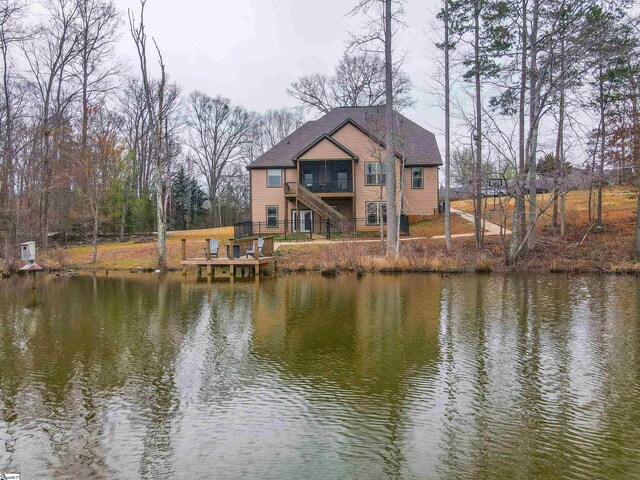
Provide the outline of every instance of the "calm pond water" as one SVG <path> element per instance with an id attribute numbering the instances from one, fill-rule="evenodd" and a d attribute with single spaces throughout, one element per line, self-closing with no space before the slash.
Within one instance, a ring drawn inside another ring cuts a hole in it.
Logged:
<path id="1" fill-rule="evenodd" d="M 20 472 L 23 479 L 62 478 L 356 478 L 640 478 L 640 280 L 631 277 L 370 275 L 362 277 L 287 276 L 255 283 L 207 284 L 177 275 L 138 275 L 42 279 L 35 293 L 24 279 L 0 281 L 0 472 Z"/>

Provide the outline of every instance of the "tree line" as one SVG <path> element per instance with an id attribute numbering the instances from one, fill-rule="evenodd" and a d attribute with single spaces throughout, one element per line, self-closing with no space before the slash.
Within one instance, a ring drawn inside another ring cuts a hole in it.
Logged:
<path id="1" fill-rule="evenodd" d="M 634 0 L 443 0 L 436 17 L 434 49 L 442 67 L 435 95 L 442 94 L 444 111 L 444 186 L 445 234 L 447 250 L 454 249 L 451 238 L 450 203 L 451 180 L 470 185 L 474 202 L 475 240 L 477 249 L 484 248 L 484 224 L 487 215 L 486 186 L 499 179 L 509 192 L 500 202 L 503 232 L 512 231 L 502 235 L 505 263 L 515 265 L 520 258 L 535 250 L 537 226 L 542 215 L 551 216 L 553 231 L 563 240 L 567 234 L 566 195 L 586 176 L 589 180 L 588 216 L 591 230 L 603 230 L 603 188 L 607 182 L 607 170 L 615 170 L 620 181 L 631 183 L 640 191 L 640 122 L 638 96 L 640 38 Z M 396 172 L 394 153 L 402 147 L 402 135 L 393 111 L 413 104 L 407 93 L 410 82 L 401 69 L 405 56 L 396 48 L 405 22 L 405 0 L 358 0 L 350 13 L 365 18 L 362 31 L 351 35 L 350 51 L 364 51 L 379 60 L 383 87 L 379 90 L 385 109 L 386 172 Z M 333 103 L 326 100 L 326 91 L 332 92 L 341 77 L 353 78 L 343 61 L 333 76 L 317 75 L 304 78 L 292 85 L 293 95 L 313 109 L 323 112 L 355 95 L 334 95 Z M 388 256 L 399 255 L 398 217 L 402 201 L 397 202 L 397 182 L 393 175 L 386 175 L 387 230 L 386 247 Z M 633 253 L 640 259 L 640 199 L 639 195 Z M 553 182 L 548 196 L 539 196 L 541 175 Z M 361 99 L 352 102 L 367 105 Z M 583 176 L 570 175 L 581 171 Z"/>
<path id="2" fill-rule="evenodd" d="M 515 187 L 503 208 L 510 218 L 505 224 L 511 231 L 511 238 L 503 238 L 506 263 L 512 265 L 536 247 L 536 227 L 541 215 L 550 215 L 556 235 L 565 237 L 567 230 L 565 195 L 575 186 L 568 174 L 573 167 L 590 173 L 589 220 L 597 231 L 604 229 L 602 193 L 606 170 L 614 168 L 640 188 L 640 139 L 637 84 L 640 77 L 638 19 L 634 13 L 634 2 L 623 0 L 444 0 L 438 15 L 440 40 L 437 44 L 442 62 L 445 118 L 445 195 L 447 223 L 447 247 L 452 248 L 449 223 L 450 181 L 463 162 L 473 191 L 477 248 L 483 245 L 484 204 L 482 190 L 490 171 L 512 180 Z M 538 194 L 539 168 L 554 181 L 550 194 L 542 199 Z M 633 253 L 640 258 L 640 226 L 638 222 Z M 456 139 L 451 136 L 451 122 L 459 126 Z"/>
<path id="3" fill-rule="evenodd" d="M 404 0 L 358 0 L 349 13 L 365 19 L 362 31 L 350 35 L 350 41 L 333 74 L 304 75 L 290 85 L 288 92 L 301 108 L 253 112 L 223 97 L 199 91 L 185 92 L 171 78 L 162 56 L 162 46 L 146 33 L 144 0 L 137 11 L 119 12 L 110 0 L 40 0 L 38 16 L 28 0 L 0 1 L 0 48 L 2 67 L 0 86 L 0 235 L 5 259 L 19 241 L 38 238 L 42 247 L 72 238 L 91 240 L 95 252 L 101 233 L 123 237 L 134 232 L 157 232 L 159 266 L 164 267 L 166 230 L 227 225 L 248 216 L 249 183 L 245 166 L 300 126 L 309 112 L 319 115 L 339 106 L 384 105 L 387 176 L 387 253 L 399 254 L 395 160 L 402 141 L 394 111 L 413 105 L 412 82 L 402 70 L 404 55 L 395 48 L 404 23 Z M 559 237 L 567 235 L 565 196 L 572 187 L 569 173 L 572 167 L 592 173 L 589 217 L 596 229 L 604 229 L 602 197 L 605 170 L 612 167 L 639 187 L 640 133 L 638 106 L 638 25 L 631 0 L 443 0 L 437 19 L 440 38 L 433 46 L 443 66 L 440 88 L 444 101 L 444 165 L 446 245 L 453 249 L 450 232 L 450 179 L 472 184 L 478 249 L 483 246 L 485 207 L 481 190 L 491 175 L 510 179 L 515 187 L 503 206 L 512 235 L 503 239 L 506 263 L 513 264 L 536 247 L 536 226 L 541 215 L 551 214 Z M 136 46 L 136 65 L 125 66 L 115 53 L 116 42 L 124 36 Z M 540 169 L 553 180 L 552 194 L 544 199 L 536 193 Z M 640 256 L 640 229 L 636 229 L 635 252 Z"/>
<path id="4" fill-rule="evenodd" d="M 187 94 L 166 74 L 159 46 L 147 37 L 144 22 L 144 0 L 139 11 L 123 15 L 110 0 L 44 0 L 37 5 L 42 11 L 34 16 L 34 6 L 26 0 L 1 0 L 0 5 L 0 52 L 2 56 L 2 77 L 0 81 L 0 237 L 5 258 L 20 240 L 37 239 L 45 250 L 50 242 L 89 238 L 95 246 L 100 235 L 158 231 L 164 229 L 227 225 L 247 215 L 248 181 L 244 166 L 302 124 L 302 112 L 285 108 L 262 113 L 252 112 L 222 97 L 195 91 Z M 125 67 L 115 53 L 116 42 L 124 35 L 130 36 L 136 47 L 139 63 L 136 67 Z M 160 76 L 149 73 L 160 69 Z"/>
<path id="5" fill-rule="evenodd" d="M 321 113 L 343 105 L 375 105 L 385 103 L 384 64 L 379 56 L 365 52 L 345 53 L 333 75 L 305 75 L 291 85 L 289 94 L 300 101 L 301 108 L 286 108 L 254 113 L 224 97 L 199 91 L 187 92 L 171 80 L 163 59 L 161 46 L 147 34 L 145 19 L 146 0 L 142 0 L 137 11 L 119 12 L 111 0 L 42 0 L 37 3 L 41 13 L 33 16 L 34 6 L 29 0 L 1 0 L 0 5 L 0 51 L 2 55 L 2 77 L 0 85 L 0 240 L 4 259 L 11 258 L 17 242 L 36 239 L 44 250 L 53 242 L 91 240 L 95 262 L 99 236 L 107 234 L 124 239 L 127 234 L 157 232 L 159 267 L 165 264 L 166 253 L 165 238 L 167 229 L 217 227 L 248 218 L 249 182 L 245 166 L 304 123 L 305 107 Z M 123 36 L 135 44 L 137 56 L 133 66 L 125 66 L 116 55 L 116 44 Z M 396 89 L 399 101 L 409 103 L 410 79 L 398 71 Z"/>

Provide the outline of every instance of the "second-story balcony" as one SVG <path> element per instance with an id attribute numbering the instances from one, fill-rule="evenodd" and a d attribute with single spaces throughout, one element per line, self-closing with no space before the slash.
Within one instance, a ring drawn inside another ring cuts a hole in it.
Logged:
<path id="1" fill-rule="evenodd" d="M 349 194 L 353 193 L 353 186 L 352 165 L 352 161 L 304 161 L 300 163 L 300 174 L 299 183 L 311 192 L 321 196 L 329 194 Z"/>

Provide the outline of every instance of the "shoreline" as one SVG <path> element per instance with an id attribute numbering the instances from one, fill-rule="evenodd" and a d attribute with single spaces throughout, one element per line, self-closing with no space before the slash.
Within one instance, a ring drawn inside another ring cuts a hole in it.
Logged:
<path id="1" fill-rule="evenodd" d="M 337 275 L 341 273 L 365 274 L 380 273 L 390 274 L 409 273 L 431 273 L 452 274 L 475 273 L 555 273 L 580 274 L 640 275 L 640 262 L 632 260 L 630 241 L 605 234 L 595 234 L 583 244 L 568 240 L 561 243 L 546 235 L 540 235 L 536 250 L 523 257 L 516 266 L 507 266 L 504 259 L 503 246 L 498 238 L 487 239 L 481 250 L 476 249 L 472 238 L 461 238 L 454 242 L 454 250 L 448 253 L 443 241 L 431 239 L 403 242 L 399 257 L 387 258 L 380 243 L 364 243 L 340 241 L 331 244 L 313 245 L 302 243 L 293 246 L 281 247 L 275 254 L 278 265 L 278 271 L 284 274 L 297 273 L 316 273 L 324 275 Z M 118 259 L 99 259 L 97 264 L 59 260 L 53 255 L 41 262 L 48 273 L 59 273 L 68 271 L 85 272 L 155 272 L 156 268 L 152 259 L 147 257 Z M 175 254 L 169 257 L 169 267 L 165 271 L 174 272 L 181 271 L 179 252 L 171 250 Z M 6 269 L 1 276 L 8 276 Z M 13 270 L 9 275 L 19 273 Z"/>
<path id="2" fill-rule="evenodd" d="M 481 262 L 474 266 L 456 267 L 449 265 L 440 258 L 435 257 L 424 259 L 437 264 L 420 266 L 394 265 L 392 260 L 382 257 L 368 257 L 366 262 L 349 266 L 332 265 L 320 266 L 288 265 L 283 259 L 279 260 L 278 272 L 267 271 L 267 277 L 274 277 L 280 275 L 309 274 L 316 274 L 326 276 L 337 276 L 343 274 L 359 275 L 372 274 L 392 275 L 411 274 L 443 274 L 447 275 L 486 274 L 516 275 L 529 273 L 534 274 L 610 275 L 615 276 L 640 276 L 640 263 L 623 262 L 606 265 L 559 265 L 543 266 L 519 265 L 512 267 Z M 158 274 L 154 268 L 148 268 L 132 269 L 124 267 L 95 267 L 66 265 L 61 268 L 45 268 L 44 273 L 49 275 L 62 274 L 119 273 L 135 274 L 140 273 L 149 274 L 153 273 Z M 22 272 L 14 271 L 12 272 L 1 272 L 1 278 L 8 279 L 17 276 L 23 276 Z M 164 270 L 160 273 L 180 273 L 182 268 L 172 267 Z M 197 271 L 193 268 L 187 268 L 188 272 L 192 273 Z M 401 256 L 397 263 L 404 263 Z"/>
<path id="3" fill-rule="evenodd" d="M 625 187 L 612 187 L 604 191 L 607 208 L 604 213 L 605 227 L 603 231 L 594 231 L 587 215 L 586 192 L 577 191 L 568 196 L 569 203 L 567 232 L 563 239 L 553 227 L 550 217 L 541 217 L 536 234 L 537 239 L 535 249 L 521 257 L 515 266 L 506 266 L 504 253 L 510 239 L 488 232 L 481 249 L 477 249 L 471 231 L 473 224 L 467 219 L 470 206 L 464 201 L 458 201 L 455 206 L 463 215 L 452 216 L 453 249 L 449 252 L 441 235 L 444 231 L 444 220 L 442 216 L 412 224 L 411 231 L 413 236 L 402 238 L 399 258 L 387 258 L 380 238 L 342 238 L 328 241 L 318 236 L 309 241 L 280 240 L 275 255 L 279 271 L 285 274 L 310 272 L 327 275 L 336 275 L 342 273 L 437 273 L 448 274 L 471 273 L 542 273 L 640 275 L 640 258 L 634 258 L 633 247 L 636 221 L 637 197 Z M 56 246 L 38 256 L 38 263 L 51 272 L 74 270 L 80 272 L 119 271 L 137 271 L 154 272 L 158 265 L 155 242 L 113 241 L 98 244 L 97 264 L 91 263 L 92 246 L 86 243 Z M 233 237 L 233 227 L 208 229 L 168 232 L 167 237 L 167 271 L 180 271 L 182 254 L 181 239 L 187 239 L 186 252 L 188 257 L 202 256 L 204 238 L 214 238 L 223 243 Z M 15 273 L 20 266 L 18 259 L 0 260 L 0 274 Z M 508 224 L 508 219 L 497 212 L 489 212 L 488 219 L 495 226 Z"/>

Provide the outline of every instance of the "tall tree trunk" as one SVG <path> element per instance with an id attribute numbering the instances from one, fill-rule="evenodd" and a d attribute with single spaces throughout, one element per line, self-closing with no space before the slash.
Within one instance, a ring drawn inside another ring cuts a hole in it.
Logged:
<path id="1" fill-rule="evenodd" d="M 121 220 L 120 221 L 120 233 L 119 237 L 121 242 L 124 242 L 125 238 L 126 223 L 127 207 L 127 198 L 128 194 L 127 189 L 127 185 L 128 181 L 125 179 L 125 185 L 123 189 L 122 198 Z"/>
<path id="2" fill-rule="evenodd" d="M 0 180 L 1 184 L 0 189 L 0 211 L 4 211 L 2 217 L 6 218 L 6 224 L 8 232 L 8 241 L 13 244 L 17 243 L 17 209 L 13 202 L 14 194 L 13 190 L 14 178 L 13 164 L 14 160 L 13 141 L 13 116 L 10 77 L 9 73 L 8 48 L 3 29 L 1 38 L 2 44 L 3 80 L 4 104 L 5 126 L 4 151 L 3 176 Z"/>
<path id="3" fill-rule="evenodd" d="M 400 180 L 399 185 L 400 189 L 399 194 L 398 219 L 396 229 L 396 255 L 399 255 L 400 249 L 400 239 L 401 217 L 401 213 L 403 208 L 405 177 L 405 164 L 406 158 L 403 154 L 400 164 Z"/>
<path id="4" fill-rule="evenodd" d="M 451 235 L 451 219 L 450 196 L 450 180 L 451 176 L 450 169 L 450 77 L 450 43 L 449 0 L 444 0 L 444 66 L 445 122 L 445 242 L 447 250 L 451 251 L 453 247 Z"/>
<path id="5" fill-rule="evenodd" d="M 92 237 L 92 262 L 94 265 L 97 261 L 97 245 L 98 241 L 99 223 L 99 213 L 96 208 L 92 208 L 94 217 Z"/>
<path id="6" fill-rule="evenodd" d="M 563 147 L 564 121 L 565 81 L 566 83 L 565 70 L 565 47 L 564 10 L 565 2 L 561 3 L 561 20 L 560 33 L 561 37 L 560 42 L 560 67 L 559 86 L 560 92 L 558 129 L 556 143 L 556 149 L 553 179 L 554 192 L 553 202 L 552 225 L 554 230 L 558 228 L 559 206 L 559 198 L 564 190 L 564 186 L 560 191 L 560 178 L 563 174 Z"/>
<path id="7" fill-rule="evenodd" d="M 164 70 L 163 64 L 160 84 L 158 88 L 158 114 L 156 148 L 156 169 L 157 179 L 156 190 L 157 212 L 157 235 L 158 269 L 163 270 L 167 269 L 166 250 L 166 221 L 167 217 L 166 210 L 166 185 L 164 171 L 165 164 L 164 159 L 163 125 L 165 77 Z"/>
<path id="8" fill-rule="evenodd" d="M 153 138 L 151 148 L 144 149 L 149 152 L 155 167 L 156 214 L 158 269 L 163 270 L 167 268 L 166 255 L 166 214 L 168 189 L 166 183 L 165 166 L 168 174 L 170 170 L 168 163 L 168 149 L 163 147 L 163 130 L 165 126 L 164 113 L 164 96 L 166 84 L 166 73 L 162 55 L 158 47 L 154 42 L 158 56 L 161 75 L 158 87 L 157 115 L 147 68 L 146 45 L 146 34 L 144 30 L 144 11 L 147 0 L 140 0 L 141 7 L 140 20 L 137 27 L 134 23 L 133 13 L 129 13 L 129 24 L 131 33 L 137 49 L 146 104 L 148 110 L 150 130 Z"/>
<path id="9" fill-rule="evenodd" d="M 528 39 L 527 28 L 527 11 L 526 4 L 527 0 L 522 0 L 521 5 L 522 14 L 521 37 L 521 51 L 519 106 L 519 132 L 518 169 L 516 191 L 516 199 L 513 214 L 513 223 L 509 249 L 508 262 L 511 266 L 515 264 L 520 251 L 520 243 L 524 240 L 526 233 L 525 208 L 525 158 L 526 154 L 525 123 L 526 89 L 527 67 L 526 55 Z"/>
<path id="10" fill-rule="evenodd" d="M 475 91 L 475 152 L 476 156 L 474 164 L 474 194 L 475 200 L 474 210 L 475 236 L 476 248 L 482 248 L 483 217 L 482 212 L 482 117 L 482 105 L 481 90 L 480 67 L 480 0 L 474 0 L 474 69 Z"/>
<path id="11" fill-rule="evenodd" d="M 554 226 L 558 226 L 558 190 L 560 193 L 560 234 L 563 239 L 566 234 L 566 220 L 565 203 L 566 187 L 564 149 L 564 133 L 565 111 L 565 61 L 564 36 L 561 40 L 560 53 L 561 58 L 560 63 L 560 83 L 559 114 L 556 148 L 556 167 L 554 175 Z"/>
<path id="12" fill-rule="evenodd" d="M 537 158 L 538 128 L 540 116 L 540 85 L 538 68 L 537 64 L 538 46 L 538 38 L 539 0 L 534 0 L 532 12 L 532 27 L 529 38 L 530 50 L 530 97 L 529 120 L 528 158 L 529 194 L 529 225 L 533 225 L 527 244 L 527 250 L 531 250 L 535 249 L 536 235 L 537 211 Z"/>
<path id="13" fill-rule="evenodd" d="M 55 72 L 51 72 L 45 87 L 45 93 L 43 107 L 42 136 L 43 145 L 42 164 L 42 191 L 40 201 L 40 231 L 43 247 L 46 251 L 48 247 L 49 203 L 49 198 L 51 183 L 50 159 L 51 155 L 51 143 L 54 132 L 54 127 L 51 121 L 51 98 L 55 77 Z"/>
<path id="14" fill-rule="evenodd" d="M 49 192 L 51 183 L 50 166 L 50 137 L 52 134 L 49 130 L 49 120 L 45 117 L 43 134 L 44 138 L 44 146 L 42 168 L 42 191 L 41 195 L 40 224 L 41 239 L 44 249 L 48 250 L 48 231 L 49 209 Z"/>
<path id="15" fill-rule="evenodd" d="M 599 230 L 603 229 L 602 212 L 602 198 L 603 192 L 604 172 L 606 145 L 606 135 L 605 112 L 605 100 L 603 71 L 601 66 L 599 70 L 599 86 L 600 120 L 601 129 L 600 146 L 600 161 L 598 170 L 599 180 L 598 178 L 597 201 L 597 213 L 596 228 Z"/>
<path id="16" fill-rule="evenodd" d="M 396 177 L 395 146 L 395 126 L 396 122 L 394 110 L 393 85 L 392 40 L 392 0 L 385 0 L 385 16 L 384 20 L 385 50 L 385 105 L 386 137 L 385 141 L 386 155 L 386 182 L 387 242 L 386 251 L 388 256 L 397 256 L 397 238 L 396 234 L 398 218 L 397 218 Z"/>

